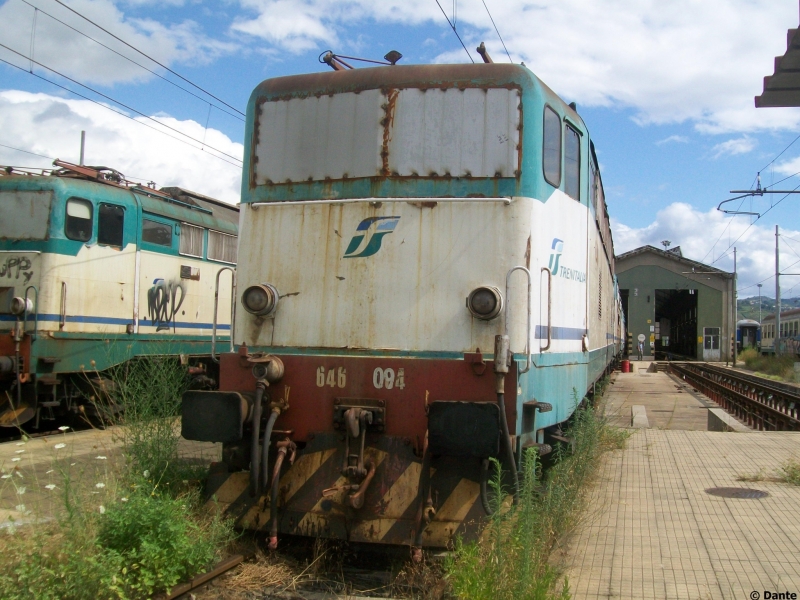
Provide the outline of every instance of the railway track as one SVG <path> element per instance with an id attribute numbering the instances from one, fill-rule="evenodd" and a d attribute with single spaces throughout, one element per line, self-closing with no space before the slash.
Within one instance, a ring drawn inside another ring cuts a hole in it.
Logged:
<path id="1" fill-rule="evenodd" d="M 722 367 L 706 363 L 684 362 L 670 362 L 669 367 L 671 373 L 680 376 L 739 420 L 753 429 L 768 431 L 800 431 L 800 388 Z"/>

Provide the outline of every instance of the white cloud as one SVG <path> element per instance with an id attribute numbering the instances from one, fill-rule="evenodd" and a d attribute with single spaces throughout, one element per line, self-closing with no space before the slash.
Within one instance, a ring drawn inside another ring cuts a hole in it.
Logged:
<path id="1" fill-rule="evenodd" d="M 799 109 L 754 109 L 753 97 L 761 92 L 763 77 L 772 73 L 773 57 L 785 51 L 786 31 L 797 23 L 797 2 L 786 0 L 691 0 L 620 2 L 616 0 L 507 0 L 491 3 L 492 14 L 515 61 L 523 61 L 559 94 L 582 105 L 632 107 L 640 124 L 693 121 L 698 130 L 709 133 L 768 130 L 800 125 Z M 235 22 L 234 30 L 257 36 L 295 52 L 339 43 L 349 28 L 370 21 L 411 25 L 426 22 L 448 27 L 436 3 L 425 0 L 239 0 L 247 15 Z M 459 5 L 458 18 L 462 35 L 475 58 L 474 46 L 485 39 L 491 55 L 499 60 L 504 53 L 481 2 L 471 1 Z M 443 40 L 453 49 L 439 57 L 440 61 L 463 62 L 467 59 L 453 36 Z"/>
<path id="2" fill-rule="evenodd" d="M 731 139 L 715 145 L 711 150 L 712 156 L 715 159 L 728 155 L 736 155 L 749 153 L 751 151 L 758 145 L 756 140 L 747 136 L 744 136 L 740 138 Z"/>
<path id="3" fill-rule="evenodd" d="M 661 249 L 661 240 L 670 240 L 673 246 L 680 246 L 684 256 L 729 272 L 733 271 L 733 246 L 737 247 L 738 288 L 742 297 L 758 294 L 755 284 L 764 280 L 763 295 L 768 288 L 774 296 L 775 246 L 774 227 L 756 223 L 751 226 L 748 217 L 729 217 L 713 208 L 705 213 L 685 203 L 677 202 L 670 205 L 658 212 L 654 221 L 645 227 L 632 228 L 612 217 L 611 222 L 616 254 L 618 255 L 644 245 L 651 245 Z M 800 272 L 800 243 L 793 242 L 788 238 L 800 239 L 800 232 L 781 229 L 783 239 L 780 258 L 783 271 Z M 787 290 L 800 283 L 800 277 L 786 276 L 781 279 L 782 289 Z M 799 296 L 800 284 L 792 294 Z"/>
<path id="4" fill-rule="evenodd" d="M 232 52 L 236 45 L 211 39 L 202 32 L 197 24 L 190 20 L 168 25 L 149 19 L 131 19 L 117 8 L 112 0 L 74 0 L 68 4 L 77 11 L 167 66 L 177 63 L 205 64 L 222 54 Z M 83 82 L 110 85 L 118 82 L 145 81 L 153 76 L 139 67 L 40 12 L 36 15 L 33 57 L 37 62 Z M 23 55 L 30 57 L 34 10 L 26 4 L 10 1 L 0 6 L 0 38 L 2 44 Z M 162 69 L 145 58 L 58 4 L 52 3 L 44 7 L 47 12 L 75 29 L 88 35 L 125 56 L 156 71 Z M 30 62 L 11 51 L 0 48 L 0 57 L 16 65 L 28 68 Z"/>
<path id="5" fill-rule="evenodd" d="M 85 100 L 68 100 L 44 94 L 34 94 L 18 91 L 0 91 L 0 144 L 23 149 L 38 154 L 77 163 L 79 158 L 80 130 L 87 131 L 85 164 L 109 166 L 130 177 L 156 181 L 159 186 L 179 186 L 232 203 L 238 202 L 241 182 L 241 169 L 214 158 L 210 151 L 202 151 L 165 136 L 137 122 Z M 158 117 L 159 121 L 202 141 L 204 135 L 207 144 L 233 156 L 242 157 L 244 147 L 214 128 L 204 132 L 203 125 L 191 120 L 180 121 L 171 117 Z M 52 161 L 0 147 L 0 164 L 19 166 L 49 167 Z M 158 126 L 147 120 L 148 125 Z"/>
<path id="6" fill-rule="evenodd" d="M 685 136 L 677 135 L 672 135 L 664 139 L 660 140 L 655 143 L 658 146 L 669 143 L 689 143 L 689 138 Z"/>

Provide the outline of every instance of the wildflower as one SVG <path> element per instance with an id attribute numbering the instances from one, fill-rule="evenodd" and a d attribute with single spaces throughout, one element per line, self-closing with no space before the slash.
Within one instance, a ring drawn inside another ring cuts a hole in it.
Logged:
<path id="1" fill-rule="evenodd" d="M 18 495 L 22 495 L 25 494 L 26 490 L 26 487 L 18 487 L 16 491 Z"/>
<path id="2" fill-rule="evenodd" d="M 13 462 L 17 462 L 21 461 L 21 458 L 17 457 L 15 457 L 10 460 Z"/>
<path id="3" fill-rule="evenodd" d="M 100 514 L 104 514 L 105 512 L 105 508 L 102 504 L 101 506 L 100 504 L 99 509 Z"/>
<path id="4" fill-rule="evenodd" d="M 21 446 L 25 445 L 25 442 L 19 442 L 14 445 L 18 446 Z"/>
<path id="5" fill-rule="evenodd" d="M 26 506 L 24 504 L 20 504 L 15 506 L 15 510 L 19 512 L 23 512 L 23 514 L 26 510 Z"/>
<path id="6" fill-rule="evenodd" d="M 66 444 L 62 443 L 59 443 L 54 446 L 55 449 L 60 449 L 66 447 Z"/>
<path id="7" fill-rule="evenodd" d="M 120 500 L 123 502 L 127 502 L 128 500 L 128 498 L 126 497 L 122 497 Z"/>
<path id="8" fill-rule="evenodd" d="M 10 474 L 3 474 L 0 478 L 3 479 L 8 479 L 12 477 L 12 475 Z"/>
<path id="9" fill-rule="evenodd" d="M 15 454 L 20 454 L 25 452 L 25 450 L 23 449 L 19 450 L 17 450 L 16 449 Z"/>
<path id="10" fill-rule="evenodd" d="M 15 470 L 15 474 L 16 473 L 18 477 L 23 478 L 23 477 L 22 473 L 18 470 Z"/>
<path id="11" fill-rule="evenodd" d="M 60 426 L 58 429 L 61 431 L 66 431 L 70 429 L 70 427 L 68 426 Z"/>
<path id="12" fill-rule="evenodd" d="M 101 455 L 96 457 L 97 460 L 107 460 L 107 457 Z"/>
<path id="13" fill-rule="evenodd" d="M 51 469 L 47 471 L 46 470 L 46 474 L 50 474 L 54 472 L 54 471 L 55 470 Z"/>
<path id="14" fill-rule="evenodd" d="M 147 478 L 151 475 L 150 474 L 149 470 L 145 470 L 143 473 L 143 475 L 146 479 Z"/>
<path id="15" fill-rule="evenodd" d="M 44 487 L 49 490 L 51 491 L 56 488 L 55 484 L 52 484 L 52 483 L 45 486 Z"/>
<path id="16" fill-rule="evenodd" d="M 105 483 L 99 482 L 101 483 L 96 483 L 95 487 L 99 489 L 101 489 L 105 487 Z"/>
<path id="17" fill-rule="evenodd" d="M 78 463 L 72 462 L 74 463 L 70 463 L 70 466 L 74 466 Z"/>

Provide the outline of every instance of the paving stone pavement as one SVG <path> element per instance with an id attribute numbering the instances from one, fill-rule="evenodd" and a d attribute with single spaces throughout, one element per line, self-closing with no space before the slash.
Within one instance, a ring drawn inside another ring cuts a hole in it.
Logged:
<path id="1" fill-rule="evenodd" d="M 763 599 L 768 592 L 795 592 L 800 599 L 800 487 L 779 482 L 775 474 L 787 460 L 800 460 L 800 432 L 762 432 L 728 433 L 704 431 L 707 412 L 696 407 L 714 403 L 691 394 L 691 388 L 675 394 L 681 381 L 661 373 L 643 374 L 618 375 L 608 394 L 612 418 L 623 424 L 632 404 L 647 404 L 649 416 L 664 417 L 659 428 L 641 429 L 632 434 L 625 449 L 605 455 L 583 521 L 561 549 L 573 598 L 668 599 L 746 599 L 755 591 Z M 728 499 L 707 494 L 704 490 L 714 487 L 754 488 L 770 494 L 762 499 Z M 671 413 L 653 413 L 656 406 Z M 665 394 L 647 394 L 660 388 Z"/>

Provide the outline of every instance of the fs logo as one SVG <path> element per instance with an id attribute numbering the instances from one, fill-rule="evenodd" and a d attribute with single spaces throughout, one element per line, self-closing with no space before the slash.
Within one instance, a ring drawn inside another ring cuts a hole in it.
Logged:
<path id="1" fill-rule="evenodd" d="M 549 262 L 549 269 L 554 275 L 558 274 L 559 265 L 559 261 L 563 250 L 563 240 L 556 238 L 554 238 L 552 242 L 551 251 Z"/>
<path id="2" fill-rule="evenodd" d="M 369 217 L 360 222 L 353 237 L 350 242 L 343 257 L 344 258 L 366 257 L 374 255 L 380 250 L 382 238 L 387 235 L 393 232 L 400 218 L 399 216 L 387 216 L 385 217 Z"/>

